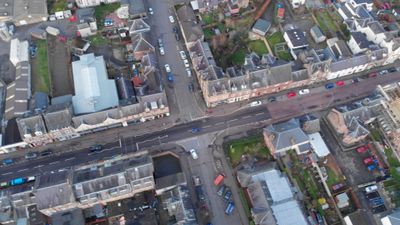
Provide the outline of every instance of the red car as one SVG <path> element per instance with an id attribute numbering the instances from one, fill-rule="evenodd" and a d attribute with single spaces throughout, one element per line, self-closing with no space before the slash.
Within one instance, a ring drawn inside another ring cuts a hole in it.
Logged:
<path id="1" fill-rule="evenodd" d="M 336 86 L 340 87 L 345 85 L 345 82 L 343 81 L 337 81 L 336 84 Z"/>
<path id="2" fill-rule="evenodd" d="M 377 75 L 377 73 L 375 72 L 373 72 L 368 75 L 370 78 L 378 76 Z"/>
<path id="3" fill-rule="evenodd" d="M 357 152 L 360 153 L 364 153 L 368 151 L 368 147 L 367 146 L 364 146 L 357 148 Z"/>
<path id="4" fill-rule="evenodd" d="M 372 158 L 374 157 L 367 157 L 369 158 L 365 158 L 363 161 L 364 164 L 367 165 L 368 165 L 372 164 L 374 159 Z"/>
<path id="5" fill-rule="evenodd" d="M 287 96 L 288 98 L 292 98 L 296 96 L 296 92 L 290 92 L 286 94 L 288 95 Z"/>

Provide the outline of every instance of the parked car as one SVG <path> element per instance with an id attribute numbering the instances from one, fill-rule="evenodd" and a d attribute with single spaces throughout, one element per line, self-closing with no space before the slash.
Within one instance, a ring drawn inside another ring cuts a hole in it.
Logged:
<path id="1" fill-rule="evenodd" d="M 165 64 L 164 66 L 167 73 L 170 73 L 171 72 L 171 68 L 170 68 L 169 64 Z"/>
<path id="2" fill-rule="evenodd" d="M 158 42 L 159 47 L 163 47 L 163 40 L 160 38 L 159 37 Z"/>
<path id="3" fill-rule="evenodd" d="M 310 93 L 310 90 L 308 89 L 303 89 L 299 91 L 299 95 L 305 95 Z"/>
<path id="4" fill-rule="evenodd" d="M 25 159 L 28 160 L 34 159 L 38 157 L 38 154 L 35 152 L 30 152 L 26 154 L 25 155 Z"/>
<path id="5" fill-rule="evenodd" d="M 177 26 L 174 26 L 173 28 L 173 32 L 176 33 L 178 33 L 178 29 Z"/>
<path id="6" fill-rule="evenodd" d="M 222 183 L 225 177 L 223 174 L 218 174 L 216 178 L 215 178 L 213 183 L 215 183 L 213 184 L 217 186 L 220 185 Z"/>
<path id="7" fill-rule="evenodd" d="M 375 72 L 373 72 L 369 74 L 368 77 L 373 78 L 371 77 L 376 77 L 377 75 L 377 73 Z"/>
<path id="8" fill-rule="evenodd" d="M 393 67 L 392 67 L 388 69 L 389 74 L 390 73 L 397 72 L 397 69 Z"/>
<path id="9" fill-rule="evenodd" d="M 9 183 L 7 182 L 1 182 L 0 184 L 0 188 L 5 188 L 9 187 Z"/>
<path id="10" fill-rule="evenodd" d="M 148 9 L 150 15 L 153 15 L 154 13 L 153 9 L 151 8 Z"/>
<path id="11" fill-rule="evenodd" d="M 160 55 L 165 55 L 165 52 L 163 47 L 160 47 L 159 49 Z"/>
<path id="12" fill-rule="evenodd" d="M 228 215 L 232 215 L 233 211 L 235 207 L 234 203 L 233 202 L 229 202 L 225 210 L 225 213 Z"/>
<path id="13" fill-rule="evenodd" d="M 169 16 L 169 21 L 172 23 L 176 22 L 175 21 L 173 16 L 171 16 L 173 15 Z"/>
<path id="14" fill-rule="evenodd" d="M 292 98 L 296 96 L 296 92 L 290 92 L 286 94 L 288 95 L 287 96 L 288 98 Z"/>
<path id="15" fill-rule="evenodd" d="M 191 77 L 192 76 L 192 72 L 190 68 L 186 68 L 186 72 L 188 77 Z"/>
<path id="16" fill-rule="evenodd" d="M 272 97 L 274 96 L 268 98 L 268 102 L 275 102 L 276 101 L 276 97 Z"/>
<path id="17" fill-rule="evenodd" d="M 340 87 L 345 85 L 345 82 L 341 80 L 336 82 L 336 86 Z"/>
<path id="18" fill-rule="evenodd" d="M 36 178 L 34 177 L 36 176 L 30 176 L 28 177 L 27 178 L 27 182 L 34 182 Z"/>
<path id="19" fill-rule="evenodd" d="M 228 189 L 225 193 L 224 198 L 226 201 L 230 201 L 231 199 L 232 193 L 230 189 L 228 188 L 226 189 Z"/>
<path id="20" fill-rule="evenodd" d="M 198 155 L 195 149 L 190 149 L 190 153 L 192 157 L 194 160 L 198 159 Z"/>
<path id="21" fill-rule="evenodd" d="M 185 60 L 187 57 L 184 51 L 180 51 L 179 53 L 182 60 Z"/>
<path id="22" fill-rule="evenodd" d="M 194 86 L 192 82 L 189 82 L 188 85 L 188 90 L 191 92 L 195 91 L 194 90 Z"/>
<path id="23" fill-rule="evenodd" d="M 190 66 L 189 61 L 186 59 L 183 60 L 185 68 L 189 68 Z"/>
<path id="24" fill-rule="evenodd" d="M 9 158 L 8 158 L 6 159 L 5 159 L 1 162 L 3 162 L 3 165 L 10 165 L 14 163 L 13 159 Z"/>
<path id="25" fill-rule="evenodd" d="M 103 149 L 102 145 L 96 145 L 92 146 L 89 148 L 90 152 L 95 153 L 101 152 Z"/>
<path id="26" fill-rule="evenodd" d="M 333 83 L 327 83 L 325 86 L 326 89 L 331 89 L 335 87 L 335 84 Z"/>
<path id="27" fill-rule="evenodd" d="M 194 186 L 200 186 L 201 185 L 201 181 L 199 176 L 193 176 L 193 182 Z"/>
<path id="28" fill-rule="evenodd" d="M 356 149 L 358 153 L 364 153 L 368 151 L 368 147 L 367 146 L 364 146 L 360 147 Z"/>
<path id="29" fill-rule="evenodd" d="M 226 185 L 224 184 L 222 185 L 221 185 L 217 192 L 217 194 L 218 196 L 222 196 L 225 191 L 226 187 Z"/>
<path id="30" fill-rule="evenodd" d="M 384 75 L 388 73 L 390 71 L 386 70 L 383 70 L 379 72 L 379 75 Z"/>
<path id="31" fill-rule="evenodd" d="M 49 149 L 47 150 L 45 150 L 40 153 L 40 156 L 44 157 L 42 156 L 48 156 L 54 153 L 53 152 L 53 151 Z"/>
<path id="32" fill-rule="evenodd" d="M 254 101 L 250 103 L 250 107 L 253 107 L 261 105 L 263 103 L 260 101 Z"/>
<path id="33" fill-rule="evenodd" d="M 181 40 L 180 39 L 180 37 L 178 33 L 175 33 L 176 42 L 177 41 Z"/>

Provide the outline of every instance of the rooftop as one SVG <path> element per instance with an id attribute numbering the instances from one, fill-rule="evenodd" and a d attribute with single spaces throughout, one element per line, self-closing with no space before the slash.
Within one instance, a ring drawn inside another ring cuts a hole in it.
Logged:
<path id="1" fill-rule="evenodd" d="M 355 42 L 356 42 L 360 49 L 368 48 L 370 45 L 374 45 L 373 44 L 372 42 L 367 40 L 366 35 L 360 32 L 351 32 L 351 38 L 353 38 Z"/>
<path id="2" fill-rule="evenodd" d="M 262 32 L 267 32 L 271 26 L 271 22 L 268 21 L 263 19 L 258 19 L 253 26 L 252 29 L 254 29 L 258 30 Z"/>
<path id="3" fill-rule="evenodd" d="M 192 8 L 186 5 L 184 5 L 178 9 L 176 13 L 178 18 L 179 23 L 181 24 L 182 30 L 183 35 L 186 43 L 194 42 L 200 39 L 202 40 L 204 37 L 203 31 L 200 24 L 197 21 L 196 17 Z"/>
<path id="4" fill-rule="evenodd" d="M 299 29 L 296 28 L 296 29 L 287 30 L 285 33 L 288 37 L 294 48 L 308 46 L 308 42 L 306 38 L 304 32 Z"/>
<path id="5" fill-rule="evenodd" d="M 319 157 L 324 157 L 330 154 L 330 152 L 324 141 L 321 136 L 320 133 L 316 132 L 318 133 L 313 133 L 308 135 L 310 139 L 310 143 L 314 151 L 317 155 Z"/>
<path id="6" fill-rule="evenodd" d="M 74 79 L 75 94 L 73 97 L 73 106 L 75 114 L 91 113 L 118 106 L 118 98 L 115 81 L 108 78 L 104 58 L 101 56 L 96 56 L 92 53 L 80 56 L 80 60 L 72 62 L 73 77 Z"/>

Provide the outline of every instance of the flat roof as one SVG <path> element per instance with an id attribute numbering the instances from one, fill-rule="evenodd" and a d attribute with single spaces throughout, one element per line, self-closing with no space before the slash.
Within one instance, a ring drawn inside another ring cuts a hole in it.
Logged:
<path id="1" fill-rule="evenodd" d="M 330 152 L 323 139 L 319 132 L 318 132 L 307 135 L 309 136 L 311 145 L 314 151 L 318 156 L 319 157 L 324 157 L 330 154 Z"/>

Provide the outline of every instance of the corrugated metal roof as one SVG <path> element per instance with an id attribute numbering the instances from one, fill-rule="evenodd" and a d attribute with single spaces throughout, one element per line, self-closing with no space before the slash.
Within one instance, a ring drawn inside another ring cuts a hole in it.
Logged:
<path id="1" fill-rule="evenodd" d="M 74 81 L 75 93 L 72 100 L 75 114 L 81 114 L 95 112 L 110 108 L 118 105 L 118 96 L 115 81 L 108 78 L 104 60 L 102 56 L 95 57 L 94 54 L 87 54 L 81 56 L 79 61 L 76 61 L 72 63 Z"/>

